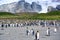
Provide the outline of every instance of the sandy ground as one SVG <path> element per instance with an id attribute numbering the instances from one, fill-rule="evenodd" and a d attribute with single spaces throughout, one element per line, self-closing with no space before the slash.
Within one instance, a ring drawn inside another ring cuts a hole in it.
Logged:
<path id="1" fill-rule="evenodd" d="M 54 31 L 54 27 L 51 27 L 50 29 L 51 33 L 50 36 L 46 36 L 46 33 L 47 27 L 35 26 L 27 26 L 23 27 L 12 27 L 4 28 L 4 30 L 1 30 L 1 27 L 0 30 L 0 40 L 34 40 L 35 36 L 32 36 L 31 34 L 27 36 L 26 33 L 26 28 L 27 27 L 28 27 L 29 31 L 30 30 L 33 28 L 35 32 L 38 30 L 39 30 L 40 35 L 40 39 L 38 40 L 60 40 L 60 26 L 59 28 L 57 32 L 58 33 L 54 33 L 53 29 Z"/>

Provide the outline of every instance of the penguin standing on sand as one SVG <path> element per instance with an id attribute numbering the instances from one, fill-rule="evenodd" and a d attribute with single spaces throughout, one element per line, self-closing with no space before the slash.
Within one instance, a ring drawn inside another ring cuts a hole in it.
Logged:
<path id="1" fill-rule="evenodd" d="M 35 35 L 35 40 L 39 40 L 39 31 L 37 31 Z"/>
<path id="2" fill-rule="evenodd" d="M 57 28 L 55 26 L 54 30 L 55 34 L 57 32 Z"/>
<path id="3" fill-rule="evenodd" d="M 50 36 L 50 28 L 47 28 L 47 36 Z"/>

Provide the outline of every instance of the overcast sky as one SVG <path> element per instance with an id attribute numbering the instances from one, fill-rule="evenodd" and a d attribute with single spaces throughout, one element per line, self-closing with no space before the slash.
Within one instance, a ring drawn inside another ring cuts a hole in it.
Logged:
<path id="1" fill-rule="evenodd" d="M 46 4 L 44 3 L 49 3 L 47 4 L 52 3 L 53 3 L 55 4 L 60 2 L 55 2 L 57 3 L 51 2 L 53 1 L 51 0 L 24 0 L 27 2 L 32 3 L 34 1 L 35 2 L 39 2 L 41 4 L 42 3 Z M 18 2 L 20 0 L 0 0 L 0 5 L 10 3 L 14 2 Z M 52 0 L 54 1 L 58 1 L 56 0 Z M 60 0 L 58 0 L 59 1 L 60 1 Z"/>
<path id="2" fill-rule="evenodd" d="M 0 4 L 4 4 L 14 2 L 20 1 L 18 0 L 0 0 Z M 37 2 L 37 1 L 42 2 L 44 1 L 51 2 L 52 0 L 25 0 L 26 1 L 30 3 L 34 1 Z M 53 1 L 55 1 L 57 0 L 53 0 Z M 60 1 L 60 0 L 59 0 L 59 1 Z"/>

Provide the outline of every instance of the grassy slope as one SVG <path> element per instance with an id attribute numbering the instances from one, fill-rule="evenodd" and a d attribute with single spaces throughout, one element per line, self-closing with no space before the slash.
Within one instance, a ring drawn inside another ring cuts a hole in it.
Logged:
<path id="1" fill-rule="evenodd" d="M 14 14 L 9 13 L 5 12 L 0 12 L 0 18 L 10 18 L 13 19 L 11 18 L 23 19 L 29 19 L 33 20 L 31 19 L 35 20 L 33 19 L 38 20 L 36 19 L 43 20 L 60 20 L 60 11 L 56 11 L 52 12 L 48 12 L 47 14 L 42 13 L 44 14 L 31 13 L 26 13 Z"/>
<path id="2" fill-rule="evenodd" d="M 13 18 L 17 15 L 7 12 L 0 12 L 0 19 L 3 18 Z"/>

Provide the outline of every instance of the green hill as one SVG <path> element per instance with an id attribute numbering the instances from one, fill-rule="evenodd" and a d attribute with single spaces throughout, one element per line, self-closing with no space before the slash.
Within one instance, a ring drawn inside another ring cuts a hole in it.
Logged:
<path id="1" fill-rule="evenodd" d="M 53 11 L 51 12 L 46 13 L 49 15 L 60 15 L 60 11 Z"/>
<path id="2" fill-rule="evenodd" d="M 2 15 L 6 16 L 4 15 L 14 15 L 14 14 L 7 12 L 0 12 L 0 16 Z"/>
<path id="3" fill-rule="evenodd" d="M 9 19 L 7 18 L 14 19 L 18 19 L 29 20 L 27 19 L 34 20 L 60 20 L 60 11 L 52 11 L 54 12 L 42 13 L 41 14 L 35 13 L 31 13 L 27 12 L 25 13 L 18 13 L 14 14 L 7 12 L 0 12 L 0 20 L 1 18 L 5 19 Z"/>

